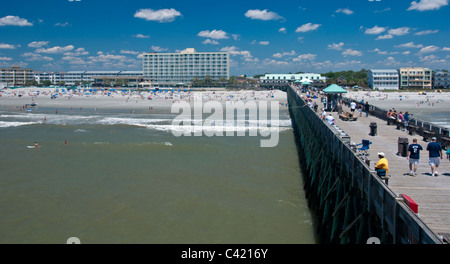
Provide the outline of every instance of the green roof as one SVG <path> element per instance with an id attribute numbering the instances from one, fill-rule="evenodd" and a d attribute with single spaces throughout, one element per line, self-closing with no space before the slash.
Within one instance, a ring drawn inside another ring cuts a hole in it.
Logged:
<path id="1" fill-rule="evenodd" d="M 347 93 L 347 91 L 339 86 L 335 84 L 333 84 L 329 86 L 322 91 L 325 93 Z"/>

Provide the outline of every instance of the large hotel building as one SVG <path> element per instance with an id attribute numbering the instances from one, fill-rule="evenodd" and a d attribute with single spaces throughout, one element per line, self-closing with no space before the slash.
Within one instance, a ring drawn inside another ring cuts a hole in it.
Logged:
<path id="1" fill-rule="evenodd" d="M 168 86 L 173 86 L 182 84 L 186 85 L 190 84 L 194 78 L 203 79 L 208 76 L 213 80 L 217 81 L 220 79 L 229 79 L 229 54 L 226 52 L 196 52 L 194 48 L 189 48 L 178 53 L 143 53 L 143 76 L 145 80 L 161 87 Z"/>

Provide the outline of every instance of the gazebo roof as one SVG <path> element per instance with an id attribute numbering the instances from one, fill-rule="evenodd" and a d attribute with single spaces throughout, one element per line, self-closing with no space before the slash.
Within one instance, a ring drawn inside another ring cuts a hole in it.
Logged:
<path id="1" fill-rule="evenodd" d="M 329 86 L 322 91 L 325 93 L 347 93 L 347 91 L 339 86 L 335 84 L 333 84 Z"/>

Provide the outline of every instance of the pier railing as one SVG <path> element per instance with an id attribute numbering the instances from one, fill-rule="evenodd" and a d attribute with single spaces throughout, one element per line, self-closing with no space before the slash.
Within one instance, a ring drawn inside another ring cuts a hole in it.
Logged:
<path id="1" fill-rule="evenodd" d="M 406 244 L 438 244 L 443 243 L 416 214 L 377 176 L 355 152 L 350 146 L 341 133 L 325 122 L 297 95 L 294 89 L 287 89 L 289 106 L 298 152 L 300 165 L 302 169 L 306 194 L 310 208 L 316 213 L 318 225 L 318 232 L 322 243 L 347 243 L 364 244 L 370 241 L 377 241 L 381 243 Z"/>

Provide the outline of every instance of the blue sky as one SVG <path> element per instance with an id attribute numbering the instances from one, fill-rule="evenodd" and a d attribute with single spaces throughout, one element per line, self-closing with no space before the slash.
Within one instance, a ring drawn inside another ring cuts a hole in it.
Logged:
<path id="1" fill-rule="evenodd" d="M 154 0 L 150 1 L 134 0 L 23 0 L 19 1 L 4 1 L 0 10 L 0 67 L 9 67 L 13 65 L 48 71 L 91 70 L 142 70 L 141 54 L 145 52 L 177 52 L 187 48 L 194 48 L 198 51 L 229 51 L 231 60 L 230 75 L 299 72 L 319 72 L 381 68 L 397 68 L 407 66 L 422 66 L 437 69 L 450 69 L 450 32 L 448 20 L 450 13 L 449 0 L 352 0 L 326 0 L 308 1 L 304 0 L 254 1 L 216 0 Z"/>

